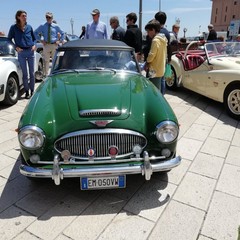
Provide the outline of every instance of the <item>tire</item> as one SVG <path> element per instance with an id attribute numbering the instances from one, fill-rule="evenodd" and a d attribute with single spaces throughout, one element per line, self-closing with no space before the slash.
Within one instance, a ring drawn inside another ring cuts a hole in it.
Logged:
<path id="1" fill-rule="evenodd" d="M 171 73 L 171 78 L 167 78 L 165 79 L 166 81 L 166 88 L 169 90 L 173 90 L 177 89 L 177 78 L 176 73 L 173 67 L 174 66 L 171 66 L 171 70 L 172 74 Z"/>
<path id="2" fill-rule="evenodd" d="M 16 75 L 15 74 L 11 74 L 8 78 L 6 86 L 5 95 L 5 99 L 4 97 L 3 103 L 7 105 L 12 105 L 16 104 L 19 98 L 19 88 L 18 79 Z"/>
<path id="3" fill-rule="evenodd" d="M 224 95 L 224 103 L 227 113 L 232 117 L 238 120 L 240 120 L 240 83 L 234 83 L 226 88 Z"/>

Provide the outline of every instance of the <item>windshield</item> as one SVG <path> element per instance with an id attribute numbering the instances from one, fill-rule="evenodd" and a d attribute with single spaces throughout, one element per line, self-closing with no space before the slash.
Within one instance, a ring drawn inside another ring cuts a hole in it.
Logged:
<path id="1" fill-rule="evenodd" d="M 6 38 L 0 38 L 0 56 L 4 56 L 11 55 L 15 56 L 15 49 L 13 44 Z"/>
<path id="2" fill-rule="evenodd" d="M 207 56 L 211 58 L 211 57 L 228 56 L 239 56 L 240 58 L 240 42 L 214 42 L 212 43 L 207 43 L 205 44 L 205 48 Z"/>
<path id="3" fill-rule="evenodd" d="M 56 73 L 56 72 L 64 70 L 101 70 L 108 69 L 121 70 L 125 70 L 137 72 L 139 71 L 134 57 L 133 56 L 133 52 L 129 51 L 117 50 L 108 51 L 104 50 L 69 50 L 64 51 L 60 51 L 56 54 L 52 69 L 52 72 Z"/>

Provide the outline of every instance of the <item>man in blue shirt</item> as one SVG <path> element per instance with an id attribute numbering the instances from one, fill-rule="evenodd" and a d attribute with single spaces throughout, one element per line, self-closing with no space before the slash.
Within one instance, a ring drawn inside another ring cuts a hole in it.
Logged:
<path id="1" fill-rule="evenodd" d="M 99 20 L 100 16 L 100 12 L 98 9 L 94 9 L 91 13 L 92 17 L 93 17 L 93 21 L 89 22 L 87 25 L 86 29 L 86 33 L 85 38 L 88 39 L 108 39 L 107 28 L 106 24 L 103 22 L 102 22 Z"/>
<path id="2" fill-rule="evenodd" d="M 43 44 L 43 52 L 44 66 L 45 76 L 47 76 L 48 75 L 50 58 L 54 56 L 56 49 L 60 43 L 64 41 L 64 33 L 61 29 L 57 24 L 53 22 L 53 14 L 47 11 L 46 16 L 46 23 L 43 24 L 38 27 L 34 32 L 34 34 L 37 40 L 42 42 Z"/>

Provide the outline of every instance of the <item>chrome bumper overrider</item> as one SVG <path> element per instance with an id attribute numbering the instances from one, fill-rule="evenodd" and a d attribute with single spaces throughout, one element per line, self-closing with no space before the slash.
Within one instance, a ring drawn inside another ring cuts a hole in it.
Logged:
<path id="1" fill-rule="evenodd" d="M 178 156 L 172 159 L 154 163 L 155 162 L 151 163 L 150 160 L 156 159 L 158 158 L 150 158 L 147 152 L 144 152 L 143 157 L 143 162 L 141 165 L 133 166 L 113 166 L 115 165 L 100 167 L 94 167 L 67 169 L 62 169 L 59 163 L 60 160 L 59 155 L 55 155 L 53 165 L 53 169 L 45 169 L 28 166 L 22 164 L 20 167 L 20 173 L 24 175 L 29 177 L 44 178 L 53 178 L 55 185 L 60 185 L 60 181 L 65 178 L 83 177 L 87 177 L 100 175 L 103 176 L 104 174 L 108 175 L 136 174 L 140 174 L 145 175 L 145 180 L 150 180 L 151 176 L 153 172 L 167 171 L 179 165 L 182 157 Z"/>

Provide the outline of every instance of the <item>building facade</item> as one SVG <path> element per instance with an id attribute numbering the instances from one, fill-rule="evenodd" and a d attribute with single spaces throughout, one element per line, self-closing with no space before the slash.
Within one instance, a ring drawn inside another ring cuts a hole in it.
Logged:
<path id="1" fill-rule="evenodd" d="M 231 22 L 237 20 L 235 21 L 240 20 L 240 0 L 211 0 L 212 2 L 211 25 L 212 24 L 213 24 L 216 31 L 228 31 Z"/>

